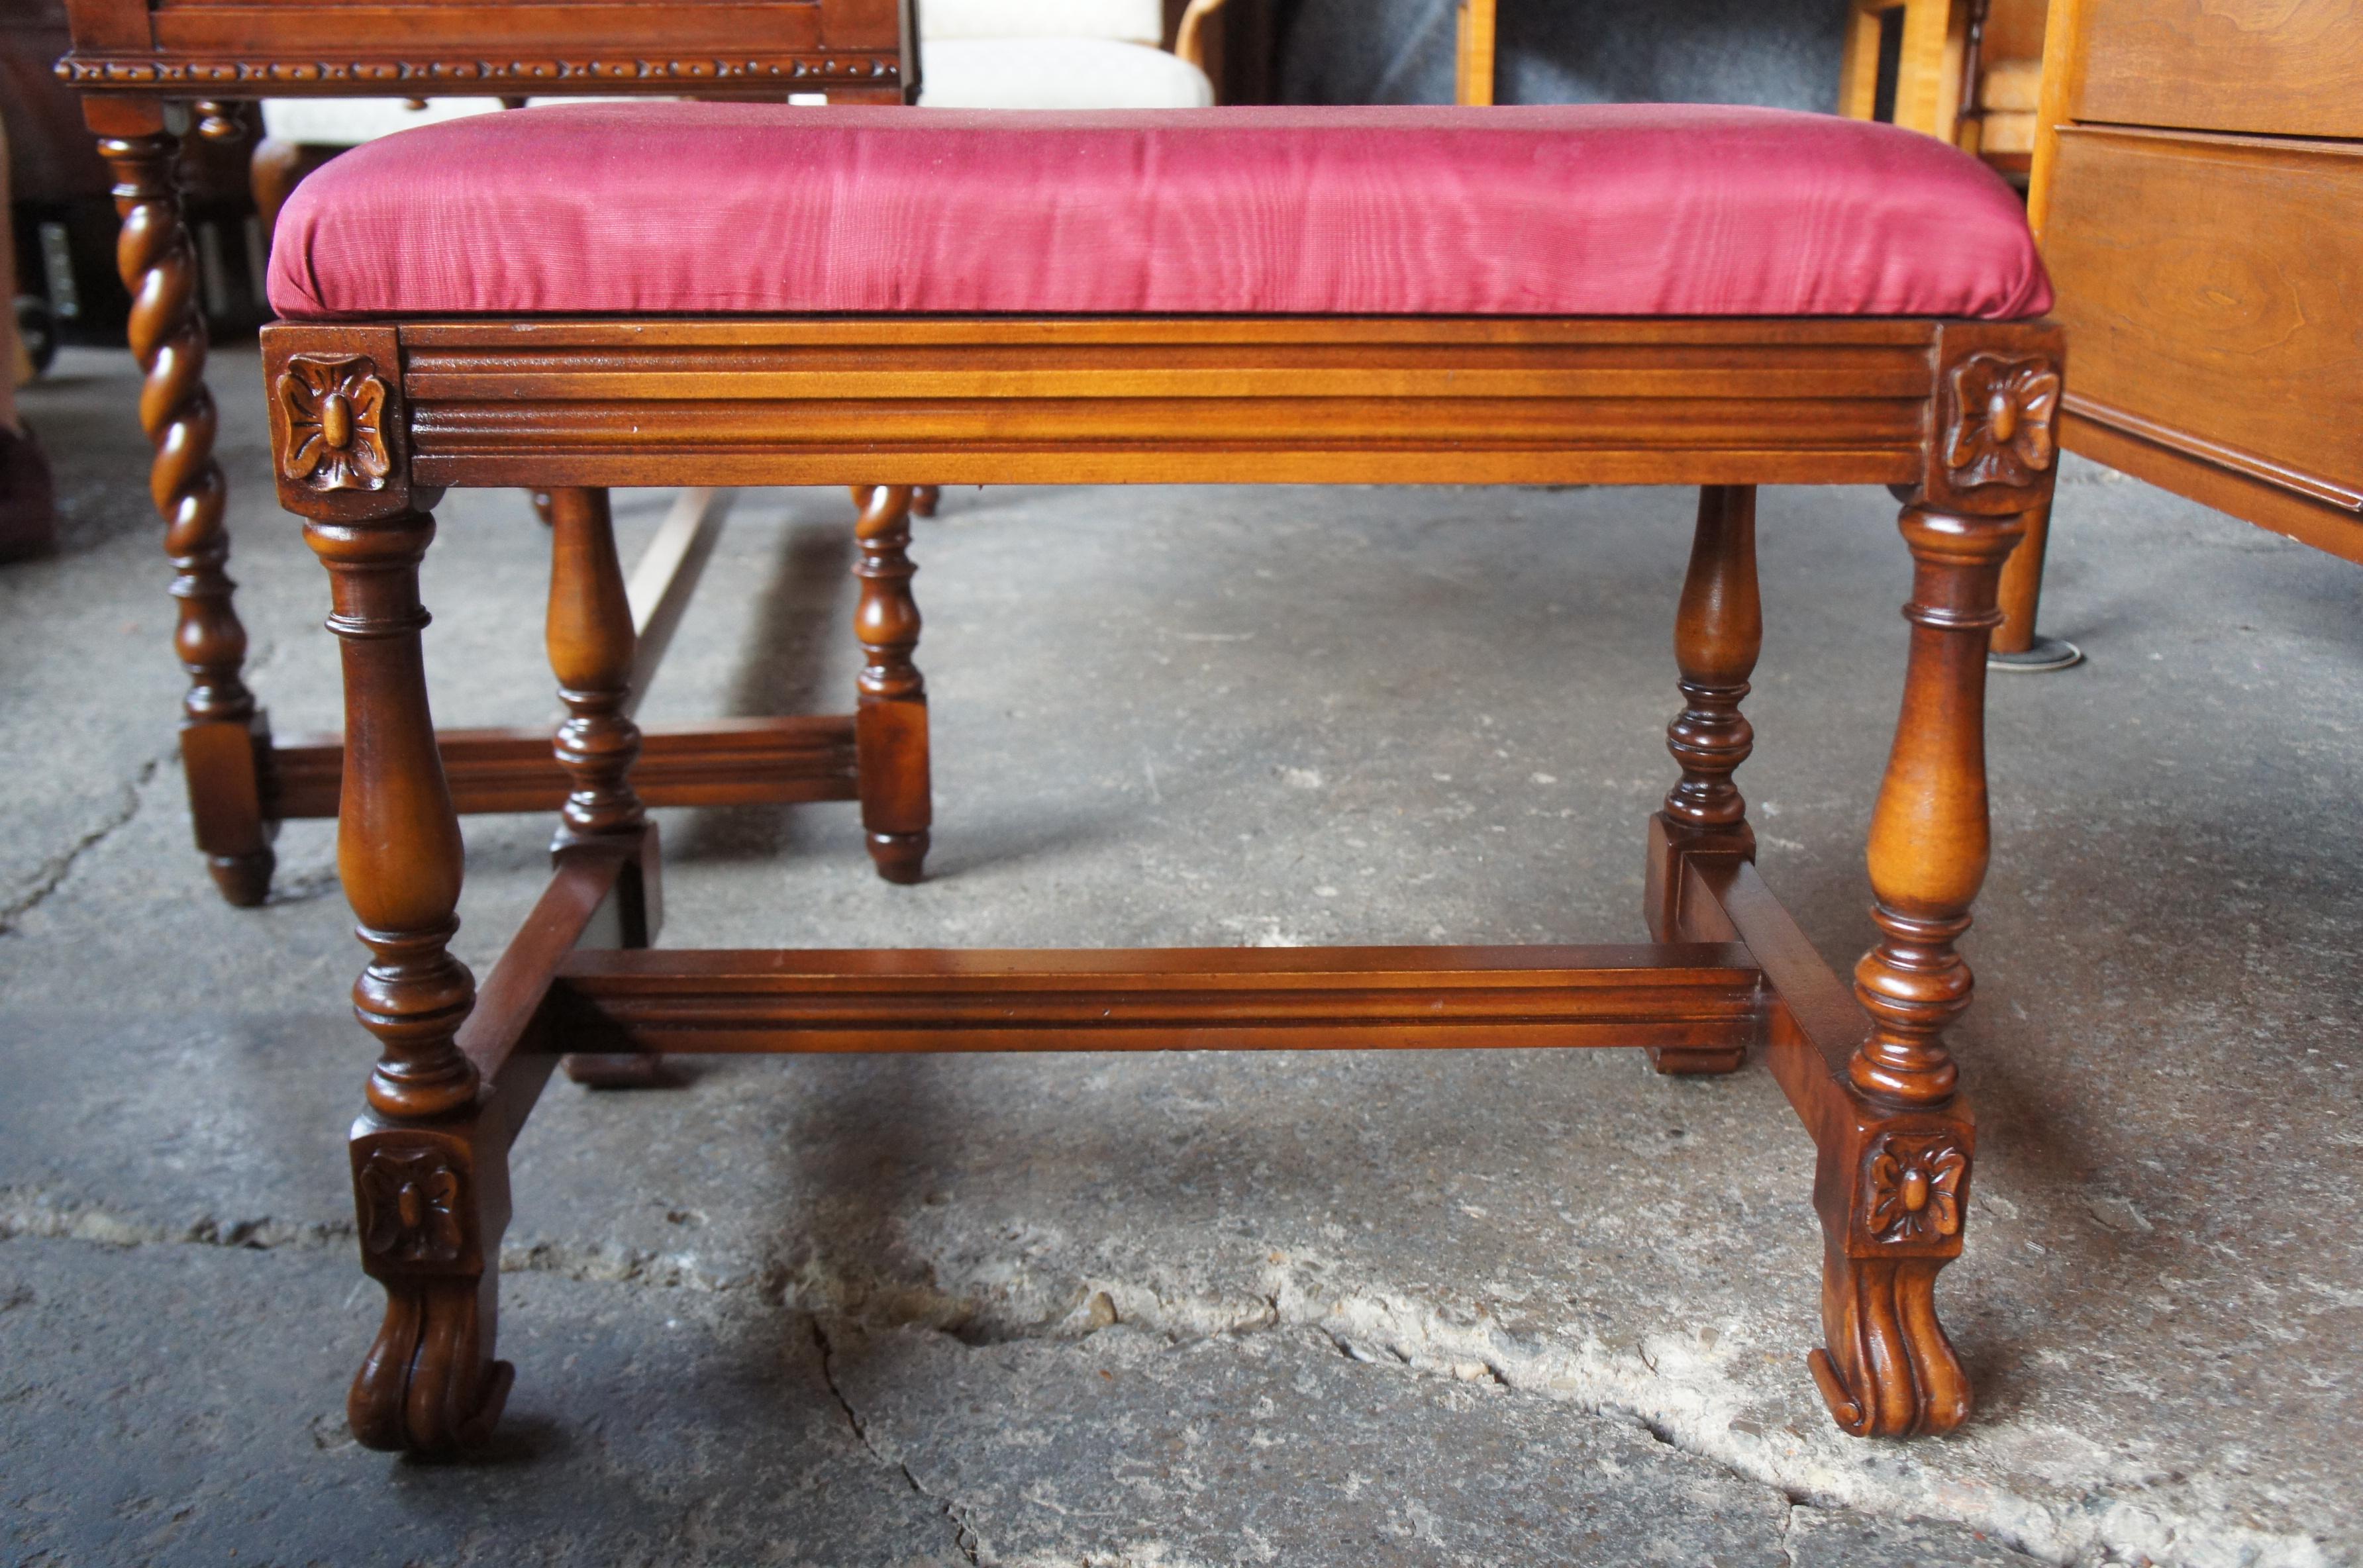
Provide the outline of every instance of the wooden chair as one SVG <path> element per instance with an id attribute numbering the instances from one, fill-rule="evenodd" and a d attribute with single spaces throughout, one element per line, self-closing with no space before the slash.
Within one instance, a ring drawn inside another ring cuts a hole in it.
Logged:
<path id="1" fill-rule="evenodd" d="M 1808 1361 L 1835 1419 L 1853 1434 L 1898 1436 L 1957 1426 L 1971 1396 L 1935 1313 L 1935 1277 L 1961 1247 L 1975 1132 L 1941 1032 L 1970 998 L 1960 938 L 1989 855 L 1981 701 L 1999 571 L 2051 481 L 2060 348 L 2019 204 L 1961 153 L 1892 128 L 1767 110 L 1663 108 L 1209 111 L 1110 121 L 974 121 L 677 104 L 598 122 L 561 108 L 466 120 L 374 143 L 315 177 L 302 256 L 279 259 L 263 356 L 280 495 L 327 569 L 348 702 L 339 862 L 371 958 L 354 994 L 380 1054 L 350 1144 L 363 1267 L 387 1289 L 388 1311 L 350 1395 L 352 1428 L 370 1445 L 443 1452 L 483 1441 L 513 1378 L 494 1353 L 498 1244 L 508 1213 L 507 1152 L 559 1054 L 1640 1046 L 1665 1074 L 1727 1074 L 1758 1049 L 1817 1147 L 1825 1342 Z M 860 767 L 904 781 L 891 819 L 924 834 L 926 713 L 906 514 L 914 483 L 1184 482 L 1647 483 L 1701 487 L 1689 570 L 1673 619 L 1681 709 L 1667 734 L 1680 776 L 1647 829 L 1646 945 L 1013 952 L 657 950 L 659 856 L 628 702 L 636 641 L 598 485 L 803 482 L 862 476 Z M 1902 713 L 1869 834 L 1877 943 L 1845 983 L 1766 890 L 1735 774 L 1753 745 L 1742 706 L 1761 640 L 1752 486 L 1764 481 L 1890 485 L 1914 569 Z M 423 669 L 417 576 L 437 498 L 451 486 L 538 486 L 574 497 L 553 528 L 548 647 L 565 706 L 553 764 L 568 783 L 549 890 L 480 988 L 450 952 L 461 843 Z M 667 271 L 593 233 L 557 254 L 536 204 L 576 171 L 609 182 L 598 210 L 674 225 L 698 265 Z M 779 238 L 860 213 L 869 245 L 800 250 Z M 1095 225 L 1048 222 L 1050 190 Z"/>
<path id="2" fill-rule="evenodd" d="M 73 50 L 57 64 L 58 76 L 84 93 L 85 117 L 115 174 L 124 231 L 118 258 L 134 302 L 128 337 L 146 374 L 139 413 L 158 450 L 151 482 L 174 571 L 175 649 L 190 678 L 180 738 L 196 839 L 223 897 L 235 905 L 261 904 L 269 893 L 278 822 L 338 814 L 343 751 L 335 736 L 274 737 L 243 677 L 246 635 L 234 608 L 223 474 L 213 455 L 215 412 L 205 380 L 205 329 L 195 301 L 196 263 L 172 176 L 181 135 L 221 117 L 214 105 L 237 99 L 522 99 L 528 94 L 711 97 L 900 105 L 914 81 L 899 0 L 679 0 L 656 8 L 515 6 L 486 0 L 396 0 L 361 8 L 329 0 L 240 8 L 197 0 L 69 0 Z M 639 788 L 652 804 L 775 803 L 893 796 L 903 806 L 865 808 L 882 875 L 915 880 L 925 836 L 912 837 L 905 785 L 861 775 L 849 716 L 793 716 L 682 726 L 649 735 Z M 644 690 L 712 544 L 725 498 L 693 480 L 630 582 L 629 603 L 640 634 L 632 701 Z M 452 798 L 462 813 L 552 809 L 569 788 L 538 731 L 458 731 L 443 737 Z M 271 214 L 325 153 L 282 142 L 257 169 L 257 197 Z M 557 497 L 557 507 L 604 514 L 605 494 Z"/>
<path id="3" fill-rule="evenodd" d="M 1891 118 L 1892 122 L 1953 144 L 1958 140 L 1966 82 L 1974 75 L 1973 34 L 1982 0 L 1850 0 L 1839 86 L 1839 112 L 1858 119 Z M 1890 116 L 1878 115 L 1882 29 L 1890 18 L 1900 16 L 1902 35 Z"/>

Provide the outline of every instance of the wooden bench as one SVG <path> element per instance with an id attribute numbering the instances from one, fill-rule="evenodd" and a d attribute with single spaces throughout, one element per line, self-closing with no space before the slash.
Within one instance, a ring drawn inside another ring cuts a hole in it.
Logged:
<path id="1" fill-rule="evenodd" d="M 371 1445 L 440 1452 L 485 1437 L 512 1376 L 494 1354 L 497 1245 L 509 1210 L 505 1155 L 560 1054 L 1629 1046 L 1670 1074 L 1728 1073 L 1758 1051 L 1817 1145 L 1826 1338 L 1811 1372 L 1847 1431 L 1891 1437 L 1954 1428 L 1971 1397 L 1934 1311 L 1935 1276 L 1960 1251 L 1975 1132 L 1941 1032 L 1970 999 L 1959 939 L 1988 857 L 1981 701 L 1999 570 L 2050 485 L 2061 348 L 2023 215 L 1997 177 L 1952 149 L 1892 127 L 1742 109 L 1226 110 L 1115 119 L 687 105 L 536 109 L 404 133 L 341 158 L 299 191 L 281 230 L 265 356 L 280 491 L 328 571 L 348 701 L 339 863 L 371 959 L 354 994 L 380 1054 L 350 1143 L 363 1264 L 390 1304 L 350 1398 L 354 1430 Z M 569 781 L 549 891 L 480 988 L 450 952 L 461 850 L 422 673 L 417 570 L 447 487 L 865 482 L 857 748 L 910 791 L 869 818 L 874 840 L 925 835 L 926 713 L 905 514 L 915 483 L 1391 482 L 1696 485 L 1697 527 L 1675 623 L 1677 780 L 1647 828 L 1646 944 L 1603 946 L 1027 952 L 660 950 L 657 839 L 632 778 L 642 740 L 625 710 L 633 633 L 604 510 L 562 509 L 555 525 L 548 646 L 567 710 L 554 755 Z M 1903 712 L 1869 837 L 1878 942 L 1846 982 L 1828 969 L 1761 880 L 1735 773 L 1752 745 L 1741 708 L 1760 642 L 1752 487 L 1762 482 L 1888 484 L 1915 569 Z M 671 245 L 618 243 L 653 224 Z"/>

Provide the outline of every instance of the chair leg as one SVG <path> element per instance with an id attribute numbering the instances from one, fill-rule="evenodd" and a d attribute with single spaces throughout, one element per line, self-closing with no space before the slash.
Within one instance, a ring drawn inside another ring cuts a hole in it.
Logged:
<path id="1" fill-rule="evenodd" d="M 2003 619 L 1993 634 L 1989 654 L 1990 668 L 2030 674 L 2070 668 L 2082 660 L 2082 653 L 2073 643 L 2040 635 L 2036 630 L 2053 498 L 2049 494 L 2025 514 L 2025 533 L 2002 569 L 1998 600 Z"/>
<path id="2" fill-rule="evenodd" d="M 371 1447 L 441 1454 L 483 1442 L 502 1410 L 514 1370 L 494 1359 L 498 1242 L 508 1216 L 505 1112 L 479 1103 L 479 1073 L 454 1039 L 474 1003 L 473 977 L 449 950 L 462 878 L 462 846 L 429 712 L 421 653 L 417 566 L 435 531 L 430 517 L 415 510 L 361 523 L 306 522 L 305 537 L 330 574 L 333 610 L 328 624 L 340 640 L 347 728 L 338 833 L 339 873 L 372 959 L 354 988 L 357 1014 L 382 1051 L 349 1143 L 364 1270 L 387 1289 L 384 1322 L 349 1391 L 348 1413 L 356 1438 Z"/>
<path id="3" fill-rule="evenodd" d="M 226 571 L 230 542 L 224 524 L 226 481 L 213 454 L 216 416 L 204 377 L 208 340 L 196 299 L 197 265 L 174 185 L 178 138 L 160 132 L 100 138 L 99 148 L 115 175 L 114 195 L 122 219 L 117 264 L 131 297 L 128 343 L 144 373 L 140 417 L 155 448 L 150 493 L 164 522 L 178 606 L 175 647 L 189 680 L 180 736 L 197 841 L 223 898 L 242 908 L 264 902 L 276 863 L 271 843 L 277 825 L 264 816 L 268 728 L 240 675 L 248 640 L 231 602 L 235 585 Z"/>
<path id="4" fill-rule="evenodd" d="M 638 834 L 646 824 L 646 812 L 628 778 L 641 735 L 628 713 L 636 641 L 626 581 L 614 537 L 609 493 L 605 489 L 563 488 L 548 491 L 552 560 L 546 626 L 548 654 L 568 716 L 556 733 L 554 755 L 572 783 L 552 847 L 554 855 L 572 845 Z M 572 1082 L 603 1088 L 655 1087 L 671 1082 L 658 1055 L 636 1053 L 576 1053 L 564 1057 L 564 1069 Z M 636 856 L 618 883 L 619 945 L 629 948 L 649 946 L 660 924 L 660 891 Z"/>
<path id="5" fill-rule="evenodd" d="M 1899 1436 L 1952 1430 L 1969 1414 L 1970 1391 L 1934 1309 L 1935 1276 L 1960 1250 L 1975 1132 L 1941 1032 L 1969 1003 L 1972 976 L 1956 948 L 1988 865 L 1989 834 L 1983 739 L 1985 663 L 2002 564 L 2025 526 L 2022 517 L 1973 518 L 1909 507 L 1901 524 L 1915 561 L 1910 655 L 1899 726 L 1870 828 L 1869 862 L 1880 941 L 1857 966 L 1855 992 L 1871 1022 L 1847 1069 L 1857 1115 L 1823 1140 L 1816 1194 L 1826 1237 L 1823 1312 L 1829 1347 L 1812 1355 L 1814 1375 L 1841 1427 L 1859 1436 Z"/>
<path id="6" fill-rule="evenodd" d="M 1704 852 L 1754 858 L 1755 844 L 1732 774 L 1752 751 L 1752 728 L 1740 710 L 1761 645 L 1762 625 L 1755 553 L 1755 489 L 1751 486 L 1707 486 L 1701 491 L 1697 525 L 1676 622 L 1675 650 L 1685 707 L 1668 728 L 1668 746 L 1682 773 L 1667 796 L 1652 841 L 1659 864 L 1653 865 L 1645 912 L 1654 938 L 1677 941 L 1680 861 L 1686 855 Z M 1743 1064 L 1744 1051 L 1730 1049 L 1652 1048 L 1649 1055 L 1659 1073 L 1686 1076 L 1733 1072 Z"/>
<path id="7" fill-rule="evenodd" d="M 266 245 L 272 241 L 280 212 L 300 182 L 335 157 L 341 149 L 295 143 L 266 136 L 258 140 L 249 160 L 249 183 Z"/>
<path id="8" fill-rule="evenodd" d="M 867 657 L 858 679 L 856 734 L 860 798 L 868 846 L 879 875 L 893 883 L 919 882 L 929 843 L 931 810 L 926 699 L 924 680 L 912 658 L 921 633 L 921 620 L 909 583 L 916 569 L 909 558 L 911 488 L 906 486 L 857 487 L 854 497 L 862 509 L 856 534 L 860 556 L 853 569 L 860 585 L 855 628 Z"/>

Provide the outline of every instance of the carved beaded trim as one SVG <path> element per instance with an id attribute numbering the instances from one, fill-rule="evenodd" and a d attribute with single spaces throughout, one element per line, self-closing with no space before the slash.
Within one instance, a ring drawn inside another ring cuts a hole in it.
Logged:
<path id="1" fill-rule="evenodd" d="M 387 389 L 368 357 L 300 354 L 290 357 L 274 390 L 287 424 L 280 467 L 284 480 L 320 491 L 383 490 L 392 470 L 383 431 Z"/>
<path id="2" fill-rule="evenodd" d="M 900 81 L 900 61 L 891 56 L 781 56 L 741 59 L 441 61 L 284 61 L 111 59 L 68 56 L 54 68 L 58 80 L 81 87 L 152 84 L 218 85 L 242 83 L 294 89 L 321 84 L 404 84 L 420 87 L 541 87 L 558 83 L 697 83 L 821 80 L 887 83 Z"/>
<path id="3" fill-rule="evenodd" d="M 1877 1139 L 1865 1160 L 1864 1227 L 1874 1240 L 1901 1243 L 1939 1241 L 1959 1234 L 1962 1216 L 1962 1186 L 1969 1169 L 1969 1157 L 1951 1134 L 1884 1133 Z"/>
<path id="4" fill-rule="evenodd" d="M 2053 427 L 2061 392 L 2061 376 L 2056 364 L 2048 359 L 1978 352 L 1953 368 L 1947 390 L 1943 453 L 1948 477 L 1958 490 L 1996 484 L 2025 485 L 2051 468 L 2057 455 Z"/>
<path id="5" fill-rule="evenodd" d="M 450 1264 L 460 1257 L 466 1242 L 463 1178 L 438 1149 L 395 1150 L 381 1148 L 371 1154 L 358 1179 L 362 1245 L 371 1256 L 407 1264 Z"/>

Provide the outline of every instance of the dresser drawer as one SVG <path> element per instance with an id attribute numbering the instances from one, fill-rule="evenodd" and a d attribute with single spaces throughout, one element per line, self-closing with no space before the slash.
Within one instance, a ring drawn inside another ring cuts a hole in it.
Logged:
<path id="1" fill-rule="evenodd" d="M 2043 240 L 2068 337 L 2069 405 L 2087 416 L 2324 503 L 2363 513 L 2363 148 L 2061 127 Z"/>
<path id="2" fill-rule="evenodd" d="M 2055 18 L 2066 13 L 2080 35 L 2064 118 L 2224 131 L 2324 137 L 2363 137 L 2363 0 L 2073 0 L 2071 6 L 2054 6 Z"/>

